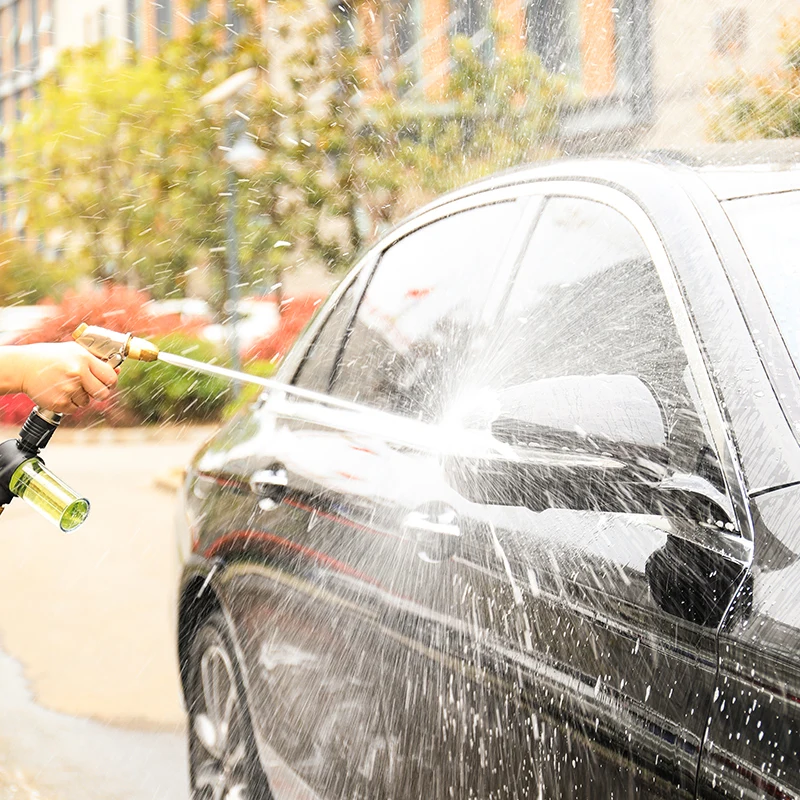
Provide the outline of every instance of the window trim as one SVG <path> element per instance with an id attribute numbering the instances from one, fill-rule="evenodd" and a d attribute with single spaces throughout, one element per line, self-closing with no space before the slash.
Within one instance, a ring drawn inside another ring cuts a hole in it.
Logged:
<path id="1" fill-rule="evenodd" d="M 354 288 L 355 305 L 357 309 L 365 287 L 357 288 L 359 280 L 363 283 L 374 268 L 374 263 L 368 267 L 357 267 L 345 278 L 325 305 L 319 315 L 320 321 L 314 325 L 314 331 L 307 345 L 304 349 L 291 378 L 290 385 L 297 386 L 303 370 L 335 311 L 351 288 Z M 333 375 L 336 371 L 336 365 L 341 354 L 342 344 L 339 349 L 328 376 L 326 393 L 330 393 Z M 345 332 L 350 328 L 355 311 L 345 325 Z"/>
<path id="2" fill-rule="evenodd" d="M 300 335 L 280 365 L 276 374 L 276 380 L 294 386 L 301 369 L 327 320 L 342 297 L 354 283 L 360 279 L 374 267 L 374 253 L 370 252 L 360 261 L 350 271 L 324 302 L 309 324 Z"/>
<path id="3" fill-rule="evenodd" d="M 545 201 L 552 197 L 570 197 L 595 201 L 608 206 L 624 216 L 639 234 L 651 256 L 667 299 L 712 436 L 712 443 L 719 458 L 726 489 L 740 533 L 736 535 L 721 532 L 703 538 L 698 543 L 746 566 L 753 562 L 754 527 L 743 472 L 720 407 L 721 398 L 715 388 L 705 353 L 688 309 L 687 302 L 672 261 L 650 216 L 634 198 L 620 189 L 588 179 L 543 178 L 532 182 L 487 189 L 443 202 L 400 225 L 375 245 L 329 298 L 317 317 L 290 352 L 276 377 L 292 384 L 312 343 L 339 299 L 355 280 L 363 280 L 352 315 L 357 313 L 370 279 L 383 253 L 402 238 L 431 223 L 466 210 L 505 201 L 517 201 L 526 203 L 509 247 L 484 308 L 489 324 L 501 312 L 508 289 L 531 238 Z M 338 374 L 338 364 L 328 384 L 332 387 Z"/>

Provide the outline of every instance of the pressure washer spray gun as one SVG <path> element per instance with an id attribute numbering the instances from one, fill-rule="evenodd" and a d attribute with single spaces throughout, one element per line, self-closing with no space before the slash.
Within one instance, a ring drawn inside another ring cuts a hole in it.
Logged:
<path id="1" fill-rule="evenodd" d="M 16 495 L 65 532 L 73 532 L 87 519 L 90 507 L 89 501 L 75 492 L 48 469 L 39 454 L 49 442 L 61 422 L 63 415 L 36 407 L 24 423 L 17 438 L 0 443 L 0 512 Z M 143 360 L 155 360 L 159 351 L 147 341 L 131 336 L 89 327 L 84 324 L 75 331 L 74 338 L 96 356 L 116 367 L 127 357 Z"/>
<path id="2" fill-rule="evenodd" d="M 65 532 L 72 532 L 88 518 L 90 504 L 45 467 L 39 452 L 47 445 L 61 421 L 62 415 L 36 407 L 31 413 L 16 438 L 0 443 L 0 512 L 17 495 Z M 82 323 L 73 334 L 73 338 L 91 353 L 116 368 L 128 358 L 145 362 L 159 360 L 187 370 L 218 376 L 232 381 L 253 383 L 269 388 L 279 387 L 293 391 L 277 382 L 160 351 L 158 347 L 145 339 Z M 311 396 L 315 394 L 296 388 L 293 393 Z"/>

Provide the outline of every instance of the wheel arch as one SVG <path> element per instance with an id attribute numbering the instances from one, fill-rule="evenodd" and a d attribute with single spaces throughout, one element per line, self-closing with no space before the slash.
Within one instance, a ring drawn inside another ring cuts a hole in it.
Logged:
<path id="1" fill-rule="evenodd" d="M 199 575 L 192 578 L 183 588 L 180 596 L 178 618 L 178 659 L 182 693 L 186 697 L 186 683 L 188 675 L 188 660 L 192 642 L 195 635 L 206 619 L 214 612 L 222 610 L 222 604 L 216 593 L 209 584 L 207 578 Z"/>

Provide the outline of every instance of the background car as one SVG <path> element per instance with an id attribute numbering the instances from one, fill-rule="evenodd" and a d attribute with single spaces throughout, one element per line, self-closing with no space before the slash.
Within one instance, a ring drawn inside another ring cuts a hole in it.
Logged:
<path id="1" fill-rule="evenodd" d="M 797 281 L 799 171 L 760 168 L 692 169 L 680 163 L 610 159 L 561 162 L 504 174 L 444 198 L 405 222 L 368 253 L 330 298 L 280 367 L 279 379 L 301 391 L 268 391 L 202 448 L 188 473 L 181 519 L 186 553 L 180 596 L 178 646 L 190 728 L 190 767 L 195 796 L 264 798 L 800 797 L 800 582 L 798 508 L 800 477 Z"/>

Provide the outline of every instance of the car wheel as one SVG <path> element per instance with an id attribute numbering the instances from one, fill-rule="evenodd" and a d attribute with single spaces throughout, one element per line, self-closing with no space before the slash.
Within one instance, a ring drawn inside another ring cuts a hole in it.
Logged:
<path id="1" fill-rule="evenodd" d="M 193 800 L 271 800 L 272 796 L 258 757 L 241 681 L 224 619 L 220 613 L 214 613 L 203 623 L 193 640 L 188 666 L 187 701 L 189 712 L 189 769 Z"/>

